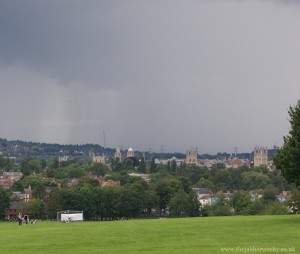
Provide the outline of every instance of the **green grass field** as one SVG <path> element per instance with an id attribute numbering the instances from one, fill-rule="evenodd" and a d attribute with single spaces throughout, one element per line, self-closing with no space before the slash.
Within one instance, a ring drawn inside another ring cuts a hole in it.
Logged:
<path id="1" fill-rule="evenodd" d="M 33 225 L 19 226 L 17 222 L 0 222 L 0 253 L 12 254 L 17 253 L 27 254 L 44 253 L 76 253 L 80 254 L 109 253 L 176 253 L 180 254 L 189 253 L 300 253 L 300 216 L 292 215 L 288 216 L 255 216 L 215 217 L 172 219 L 157 219 L 101 222 L 77 222 L 66 224 L 57 222 L 39 221 Z M 287 248 L 285 249 L 274 249 L 276 248 Z"/>

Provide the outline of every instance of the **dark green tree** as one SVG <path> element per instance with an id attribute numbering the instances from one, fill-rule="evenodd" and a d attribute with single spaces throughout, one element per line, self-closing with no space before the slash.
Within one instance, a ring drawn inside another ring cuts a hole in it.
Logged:
<path id="1" fill-rule="evenodd" d="M 241 190 L 234 192 L 231 198 L 231 203 L 234 210 L 235 214 L 240 215 L 247 215 L 248 213 L 249 206 L 251 205 L 251 197 L 249 193 L 249 192 Z"/>
<path id="2" fill-rule="evenodd" d="M 157 171 L 155 160 L 156 159 L 152 159 L 151 162 L 150 167 L 150 171 L 151 175 L 152 173 L 156 173 Z"/>
<path id="3" fill-rule="evenodd" d="M 108 167 L 105 164 L 101 163 L 94 163 L 90 166 L 89 171 L 93 172 L 91 173 L 98 176 L 103 176 L 109 172 L 110 171 Z"/>
<path id="4" fill-rule="evenodd" d="M 211 206 L 213 216 L 227 216 L 232 215 L 231 206 L 230 207 L 230 202 L 223 193 L 222 193 L 217 196 L 217 202 Z"/>
<path id="5" fill-rule="evenodd" d="M 290 129 L 288 134 L 284 138 L 284 142 L 282 147 L 277 147 L 275 157 L 274 155 L 273 160 L 277 168 L 281 170 L 282 174 L 287 180 L 288 182 L 293 183 L 297 186 L 300 186 L 300 99 L 294 107 L 290 106 L 288 113 L 289 115 Z"/>
<path id="6" fill-rule="evenodd" d="M 181 182 L 176 179 L 161 179 L 156 182 L 154 187 L 159 200 L 159 206 L 161 213 L 165 213 L 165 212 L 170 200 L 173 196 L 179 189 L 183 189 Z"/>
<path id="7" fill-rule="evenodd" d="M 263 192 L 263 197 L 262 197 L 264 201 L 268 202 L 273 201 L 275 201 L 276 197 L 275 194 L 275 190 L 274 186 L 273 186 L 270 184 L 266 186 Z"/>
<path id="8" fill-rule="evenodd" d="M 146 165 L 144 157 L 141 157 L 139 165 L 137 168 L 137 171 L 141 173 L 146 173 Z"/>
<path id="9" fill-rule="evenodd" d="M 190 205 L 190 200 L 188 194 L 181 189 L 170 199 L 170 206 L 171 214 L 175 215 L 178 217 L 187 215 Z"/>
<path id="10" fill-rule="evenodd" d="M 37 199 L 33 199 L 28 201 L 28 209 L 30 213 L 30 215 L 32 219 L 35 218 L 35 219 L 40 218 L 41 212 L 42 212 L 43 204 L 41 200 Z"/>
<path id="11" fill-rule="evenodd" d="M 171 172 L 176 173 L 177 167 L 176 161 L 174 160 L 172 160 L 170 164 L 170 170 Z"/>
<path id="12" fill-rule="evenodd" d="M 33 159 L 29 158 L 25 158 L 27 159 L 22 160 L 21 165 L 21 170 L 23 174 L 24 177 L 29 175 L 33 173 L 40 173 L 41 171 L 41 166 L 40 161 Z"/>
<path id="13" fill-rule="evenodd" d="M 139 197 L 137 193 L 128 188 L 125 187 L 121 189 L 120 198 L 119 211 L 120 209 L 120 216 L 129 219 L 127 218 L 135 217 L 140 214 L 139 213 L 141 204 Z"/>
<path id="14" fill-rule="evenodd" d="M 47 205 L 47 215 L 49 219 L 55 219 L 57 216 L 57 212 L 63 210 L 63 202 L 62 191 L 61 191 L 57 189 L 55 190 L 54 190 L 50 193 L 46 203 Z"/>
<path id="15" fill-rule="evenodd" d="M 4 171 L 10 171 L 13 167 L 13 165 L 10 159 L 6 158 L 5 158 L 2 156 L 0 156 L 0 169 L 2 169 Z"/>
<path id="16" fill-rule="evenodd" d="M 1 186 L 0 187 L 0 217 L 1 217 L 5 214 L 5 210 L 9 207 L 10 203 L 10 199 L 8 194 L 5 189 Z"/>

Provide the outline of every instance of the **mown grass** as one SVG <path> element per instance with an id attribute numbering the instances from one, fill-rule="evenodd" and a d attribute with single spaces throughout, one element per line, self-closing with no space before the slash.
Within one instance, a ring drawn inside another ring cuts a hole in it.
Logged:
<path id="1" fill-rule="evenodd" d="M 246 247 L 265 248 L 293 248 L 290 253 L 300 253 L 300 216 L 292 215 L 288 216 L 254 216 L 218 217 L 171 219 L 157 219 L 101 222 L 80 222 L 65 224 L 53 222 L 38 221 L 35 225 L 19 226 L 17 222 L 6 222 L 0 223 L 0 253 L 20 253 L 25 254 L 44 253 L 78 253 L 82 254 L 101 253 L 131 253 L 181 253 L 243 253 L 242 248 Z M 263 253 L 260 251 L 251 251 L 251 253 Z M 277 252 L 264 250 L 265 253 Z M 281 251 L 276 253 L 289 253 Z M 222 248 L 234 248 L 228 250 Z"/>

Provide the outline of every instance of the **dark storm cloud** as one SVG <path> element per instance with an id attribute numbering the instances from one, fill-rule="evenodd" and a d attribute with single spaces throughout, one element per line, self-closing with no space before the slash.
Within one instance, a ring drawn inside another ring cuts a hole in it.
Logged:
<path id="1" fill-rule="evenodd" d="M 143 149 L 150 147 L 157 150 L 163 143 L 166 149 L 183 151 L 197 144 L 201 152 L 231 151 L 237 145 L 241 151 L 250 151 L 255 144 L 269 146 L 280 142 L 287 129 L 287 107 L 299 98 L 300 36 L 298 30 L 300 23 L 300 8 L 296 1 L 254 1 L 220 0 L 180 1 L 175 0 L 155 1 L 122 0 L 118 1 L 40 0 L 2 0 L 0 11 L 0 66 L 1 98 L 0 111 L 4 119 L 0 130 L 3 137 L 72 143 L 101 142 L 102 130 L 106 131 L 108 144 L 112 146 L 122 145 Z"/>

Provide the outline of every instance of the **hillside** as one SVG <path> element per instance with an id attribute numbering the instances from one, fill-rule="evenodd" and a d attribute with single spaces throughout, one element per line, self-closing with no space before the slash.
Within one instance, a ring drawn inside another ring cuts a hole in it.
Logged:
<path id="1" fill-rule="evenodd" d="M 79 144 L 75 145 L 69 144 L 61 144 L 41 143 L 28 141 L 14 140 L 11 141 L 6 139 L 0 138 L 0 155 L 8 157 L 15 157 L 17 161 L 25 157 L 40 158 L 51 158 L 61 156 L 70 156 L 80 161 L 85 161 L 89 159 L 92 153 L 99 155 L 103 154 L 107 157 L 113 157 L 116 148 L 105 148 L 97 144 Z M 170 158 L 174 156 L 181 159 L 186 157 L 184 153 L 152 153 L 139 151 L 135 151 L 137 157 L 141 157 L 145 153 L 146 159 L 157 158 Z M 215 155 L 207 154 L 203 154 L 198 157 L 204 159 L 222 159 L 227 158 L 231 155 L 228 153 L 218 153 Z M 237 154 L 237 157 L 247 159 L 253 159 L 253 151 L 248 153 L 243 153 Z M 275 152 L 275 149 L 269 149 L 269 158 L 272 158 Z"/>

